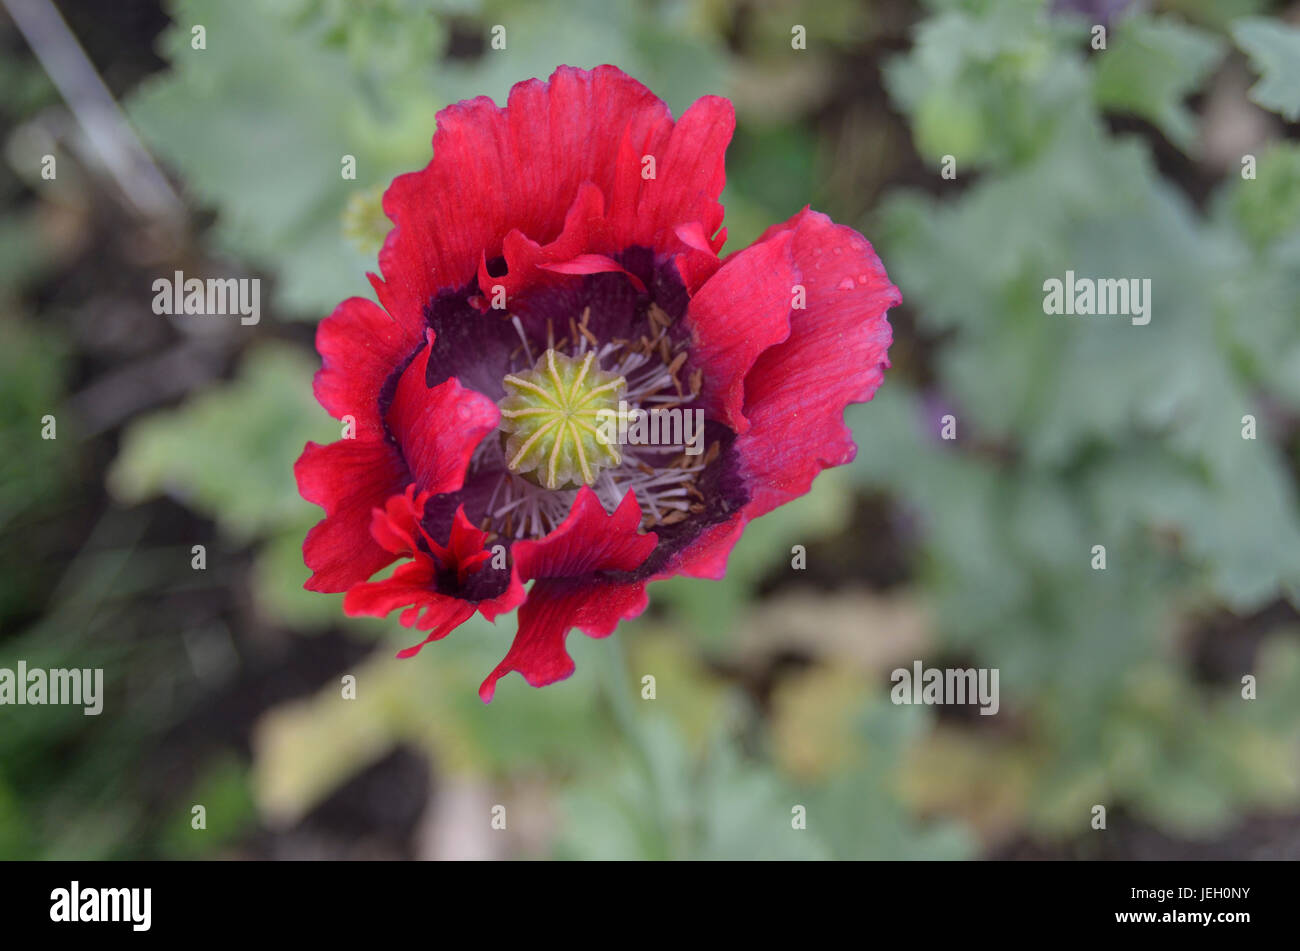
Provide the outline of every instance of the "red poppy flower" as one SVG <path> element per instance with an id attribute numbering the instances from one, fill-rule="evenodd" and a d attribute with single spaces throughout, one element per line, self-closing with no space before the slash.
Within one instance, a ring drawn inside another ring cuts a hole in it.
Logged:
<path id="1" fill-rule="evenodd" d="M 735 123 L 729 100 L 702 97 L 678 121 L 648 89 L 612 66 L 588 71 L 562 67 L 547 81 L 516 84 L 504 109 L 481 97 L 441 111 L 429 166 L 394 180 L 383 201 L 393 223 L 371 280 L 379 301 L 349 298 L 319 326 L 316 397 L 334 417 L 354 420 L 352 436 L 327 446 L 308 444 L 295 468 L 301 494 L 327 513 L 303 543 L 312 591 L 344 591 L 347 614 L 381 616 L 402 607 L 401 622 L 429 634 L 407 657 L 480 611 L 489 619 L 518 606 L 518 631 L 508 653 L 479 690 L 490 701 L 498 678 L 515 669 L 534 687 L 567 677 L 574 668 L 563 644 L 572 627 L 601 638 L 647 607 L 646 582 L 675 575 L 719 578 L 746 523 L 806 492 L 821 469 L 851 461 L 857 450 L 841 417 L 847 403 L 870 400 L 882 379 L 892 334 L 885 313 L 902 299 L 864 237 L 807 208 L 765 232 L 753 245 L 722 258 L 724 154 Z M 382 581 L 370 577 L 399 559 L 408 559 Z"/>

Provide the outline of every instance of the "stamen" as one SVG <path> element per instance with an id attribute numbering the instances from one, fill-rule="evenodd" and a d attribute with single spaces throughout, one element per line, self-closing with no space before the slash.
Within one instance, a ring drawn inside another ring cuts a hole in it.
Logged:
<path id="1" fill-rule="evenodd" d="M 512 315 L 511 321 L 523 345 L 525 355 L 530 365 L 534 362 L 529 343 L 521 322 L 518 316 Z"/>
<path id="2" fill-rule="evenodd" d="M 699 474 L 719 456 L 721 446 L 715 441 L 703 456 L 687 456 L 683 445 L 624 445 L 607 440 L 610 417 L 602 413 L 619 413 L 621 398 L 628 408 L 689 411 L 702 386 L 702 370 L 696 369 L 683 378 L 689 352 L 670 333 L 674 320 L 655 304 L 646 313 L 648 333 L 631 340 L 616 338 L 603 342 L 590 330 L 591 308 L 584 308 L 579 319 L 568 318 L 568 335 L 556 344 L 553 319 L 546 322 L 546 350 L 535 352 L 518 317 L 511 318 L 522 347 L 529 369 L 516 370 L 502 379 L 507 395 L 501 402 L 501 438 L 484 440 L 470 462 L 474 472 L 487 467 L 501 469 L 484 512 L 484 530 L 492 529 L 505 539 L 538 538 L 553 530 L 568 516 L 580 487 L 589 485 L 608 512 L 614 510 L 631 490 L 642 507 L 642 528 L 671 525 L 707 511 L 707 501 L 695 483 Z"/>

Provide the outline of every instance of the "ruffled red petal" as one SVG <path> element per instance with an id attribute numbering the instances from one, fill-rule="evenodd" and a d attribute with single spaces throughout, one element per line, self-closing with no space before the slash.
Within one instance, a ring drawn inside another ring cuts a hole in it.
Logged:
<path id="1" fill-rule="evenodd" d="M 373 538 L 386 550 L 400 557 L 412 555 L 418 549 L 419 525 L 429 493 L 417 493 L 415 483 L 410 483 L 403 494 L 391 496 L 385 503 L 384 508 L 373 510 L 370 530 Z"/>
<path id="2" fill-rule="evenodd" d="M 573 673 L 576 666 L 564 646 L 567 633 L 575 626 L 594 639 L 609 636 L 622 620 L 636 617 L 645 610 L 648 601 L 644 583 L 626 584 L 585 583 L 556 580 L 535 582 L 518 614 L 518 632 L 507 655 L 479 687 L 479 696 L 485 702 L 492 701 L 497 680 L 516 669 L 531 686 L 540 687 L 565 678 Z"/>
<path id="3" fill-rule="evenodd" d="M 473 604 L 454 597 L 428 594 L 400 615 L 401 624 L 420 630 L 429 630 L 428 636 L 422 641 L 397 652 L 397 658 L 406 659 L 415 656 L 426 645 L 446 637 L 452 631 L 473 616 L 476 609 Z"/>
<path id="4" fill-rule="evenodd" d="M 833 223 L 826 215 L 805 209 L 786 222 L 768 229 L 760 242 L 793 232 L 792 254 L 807 291 L 807 309 L 792 312 L 790 337 L 761 354 L 747 378 L 745 410 L 751 426 L 736 442 L 751 489 L 751 500 L 744 511 L 752 519 L 807 492 L 815 476 L 825 468 L 850 463 L 857 453 L 851 434 L 842 417 L 847 404 L 871 400 L 883 378 L 893 334 L 885 313 L 903 300 L 868 241 L 853 229 Z"/>
<path id="5" fill-rule="evenodd" d="M 743 413 L 747 377 L 760 353 L 789 337 L 794 286 L 801 281 L 790 251 L 794 232 L 786 230 L 730 256 L 724 265 L 709 279 L 691 300 L 686 314 L 693 340 L 689 369 L 702 371 L 701 403 L 707 416 L 727 424 L 735 432 L 744 432 L 750 427 Z"/>
<path id="6" fill-rule="evenodd" d="M 305 563 L 314 573 L 304 586 L 310 590 L 329 592 L 345 591 L 392 562 L 396 556 L 378 543 L 370 532 L 373 509 L 382 506 L 392 494 L 401 492 L 410 477 L 396 450 L 386 442 L 358 438 L 344 440 L 324 446 L 309 442 L 295 465 L 295 474 L 302 497 L 325 508 L 326 517 L 308 533 L 303 546 Z"/>
<path id="7" fill-rule="evenodd" d="M 827 467 L 850 463 L 857 451 L 850 432 L 843 422 L 843 410 L 849 403 L 870 401 L 882 379 L 892 334 L 885 312 L 902 300 L 868 241 L 849 227 L 836 225 L 825 215 L 805 209 L 786 222 L 768 229 L 752 247 L 731 255 L 696 298 L 712 292 L 714 283 L 729 280 L 732 265 L 764 246 L 787 244 L 795 273 L 806 290 L 806 308 L 789 311 L 789 337 L 759 352 L 745 378 L 743 420 L 734 446 L 751 500 L 727 521 L 706 530 L 692 544 L 675 555 L 655 578 L 684 574 L 697 577 L 722 578 L 729 554 L 749 521 L 807 492 L 817 474 Z M 756 267 L 747 274 L 756 283 L 765 283 L 769 297 L 781 294 L 789 306 L 788 274 L 779 271 L 767 277 Z M 744 293 L 744 287 L 718 284 L 720 298 Z M 710 323 L 691 301 L 703 328 Z M 756 289 L 751 292 L 760 300 L 764 293 Z"/>
<path id="8" fill-rule="evenodd" d="M 658 544 L 655 533 L 639 534 L 640 508 L 633 493 L 629 491 L 615 512 L 608 516 L 592 489 L 581 488 L 567 519 L 543 539 L 517 542 L 513 549 L 516 570 L 522 580 L 536 579 L 519 613 L 519 628 L 508 654 L 483 682 L 478 694 L 486 703 L 492 699 L 498 679 L 513 670 L 518 670 L 529 684 L 539 687 L 570 675 L 575 667 L 563 644 L 569 630 L 576 626 L 592 637 L 609 636 L 621 620 L 634 617 L 646 609 L 645 583 L 611 580 L 605 572 L 629 572 L 641 565 Z"/>
<path id="9" fill-rule="evenodd" d="M 696 222 L 707 237 L 721 225 L 724 210 L 718 200 L 725 182 L 724 153 L 735 125 L 731 102 L 719 97 L 700 98 L 675 124 L 667 107 L 643 85 L 611 65 L 589 71 L 560 66 L 547 83 L 531 80 L 513 86 L 504 110 L 485 97 L 457 103 L 438 113 L 432 160 L 424 170 L 397 177 L 384 197 L 384 209 L 394 223 L 379 257 L 382 281 L 371 276 L 382 305 L 409 329 L 419 327 L 425 306 L 439 288 L 462 287 L 488 261 L 504 251 L 513 286 L 529 276 L 519 269 L 584 253 L 613 254 L 635 244 L 672 252 L 687 247 L 675 232 L 678 225 Z M 537 247 L 506 239 L 513 231 Z M 553 243 L 564 245 L 543 256 L 537 250 Z M 597 193 L 604 216 L 593 220 Z M 647 159 L 654 158 L 653 177 Z"/>
<path id="10" fill-rule="evenodd" d="M 718 580 L 725 576 L 728 558 L 732 550 L 741 537 L 750 519 L 743 508 L 727 520 L 706 529 L 698 537 L 669 560 L 665 567 L 657 573 L 652 580 L 662 580 L 679 575 Z"/>
<path id="11" fill-rule="evenodd" d="M 462 504 L 455 513 L 448 543 L 445 547 L 438 544 L 426 534 L 424 536 L 433 554 L 441 563 L 444 570 L 455 570 L 459 582 L 463 584 L 469 575 L 478 571 L 492 556 L 485 546 L 490 535 L 469 522 Z"/>
<path id="12" fill-rule="evenodd" d="M 631 571 L 640 566 L 657 544 L 657 536 L 653 533 L 639 534 L 641 511 L 634 494 L 629 490 L 613 514 L 607 514 L 595 492 L 585 485 L 578 492 L 569 514 L 561 524 L 541 539 L 520 541 L 513 546 L 513 554 L 521 579 L 582 577 L 600 571 Z"/>
<path id="13" fill-rule="evenodd" d="M 430 330 L 429 343 L 405 369 L 398 383 L 386 420 L 401 449 L 412 476 L 421 490 L 433 494 L 457 491 L 462 487 L 471 456 L 482 439 L 496 428 L 500 418 L 499 409 L 489 397 L 465 387 L 453 376 L 431 389 L 426 384 L 426 371 L 433 338 Z"/>
<path id="14" fill-rule="evenodd" d="M 696 221 L 679 225 L 674 228 L 674 233 L 683 246 L 676 259 L 678 272 L 688 293 L 693 295 L 699 288 L 721 266 L 718 253 L 726 241 L 727 229 L 722 227 L 712 239 L 708 237 L 701 222 Z"/>
<path id="15" fill-rule="evenodd" d="M 435 603 L 460 602 L 460 599 L 440 595 L 432 589 L 436 573 L 436 564 L 426 555 L 399 566 L 390 577 L 380 581 L 358 584 L 348 591 L 344 600 L 344 612 L 350 616 L 368 616 L 383 617 L 398 608 L 421 607 Z M 404 614 L 401 622 L 407 626 L 416 626 L 417 616 Z"/>
<path id="16" fill-rule="evenodd" d="M 526 594 L 517 572 L 513 570 L 507 588 L 495 598 L 472 601 L 436 590 L 439 571 L 454 573 L 461 584 L 471 575 L 483 569 L 492 556 L 486 545 L 488 535 L 469 522 L 462 507 L 457 508 L 447 546 L 442 546 L 429 537 L 420 524 L 427 492 L 414 496 L 412 486 L 405 493 L 392 496 L 382 509 L 373 510 L 372 535 L 387 549 L 399 552 L 404 544 L 414 560 L 398 567 L 390 578 L 354 585 L 344 598 L 344 612 L 352 616 L 385 616 L 399 607 L 407 608 L 400 616 L 401 624 L 430 632 L 424 641 L 398 652 L 399 659 L 414 656 L 425 644 L 441 639 L 473 615 L 477 609 L 489 620 L 518 606 Z M 415 541 L 418 532 L 431 551 L 420 549 Z"/>
<path id="17" fill-rule="evenodd" d="M 640 278 L 628 271 L 607 255 L 593 254 L 582 254 L 565 261 L 540 265 L 543 269 L 556 273 L 570 275 L 579 275 L 616 272 L 624 274 L 641 293 L 646 290 L 644 282 Z"/>
<path id="18" fill-rule="evenodd" d="M 718 232 L 724 217 L 724 208 L 718 200 L 725 185 L 725 152 L 735 129 L 734 108 L 729 100 L 716 96 L 704 96 L 692 104 L 682 115 L 668 140 L 657 154 L 655 179 L 642 181 L 634 211 L 627 219 L 617 221 L 620 226 L 629 230 L 633 242 L 656 248 L 668 247 L 668 234 L 674 234 L 678 224 L 691 223 L 699 225 L 706 238 Z M 715 254 L 721 248 L 725 235 L 710 243 Z"/>
<path id="19" fill-rule="evenodd" d="M 402 452 L 388 442 L 377 412 L 382 381 L 374 359 L 363 357 L 354 376 L 328 364 L 321 377 L 328 395 L 340 398 L 331 409 L 346 405 L 357 416 L 357 436 L 324 447 L 309 443 L 294 468 L 302 496 L 326 508 L 326 518 L 309 533 L 304 543 L 304 559 L 314 573 L 305 586 L 311 590 L 340 591 L 365 580 L 393 561 L 397 554 L 386 546 L 398 540 L 372 534 L 372 512 L 410 484 L 427 495 L 458 490 L 463 484 L 470 457 L 481 439 L 496 427 L 500 412 L 490 398 L 464 388 L 454 377 L 429 390 L 424 381 L 429 349 L 426 345 L 404 371 L 385 419 Z M 327 337 L 333 342 L 381 339 L 373 334 L 379 311 L 355 306 L 340 313 Z M 357 399 L 372 399 L 376 411 L 367 413 L 350 405 Z M 389 359 L 399 352 L 390 337 Z M 383 376 L 400 366 L 404 353 Z"/>
<path id="20" fill-rule="evenodd" d="M 336 420 L 351 415 L 356 421 L 356 435 L 360 438 L 378 438 L 383 434 L 378 405 L 381 391 L 388 377 L 419 344 L 422 337 L 412 335 L 376 304 L 364 298 L 355 297 L 344 301 L 317 327 L 316 346 L 322 358 L 322 367 L 314 377 L 314 393 L 321 404 Z"/>
<path id="21" fill-rule="evenodd" d="M 539 269 L 545 270 L 549 264 L 571 260 L 598 243 L 597 235 L 604 222 L 604 196 L 592 182 L 584 182 L 579 187 L 576 197 L 567 212 L 560 234 L 552 241 L 543 246 L 516 228 L 507 233 L 502 243 L 502 255 L 507 263 L 507 273 L 493 276 L 488 270 L 486 253 L 481 256 L 478 271 L 479 288 L 487 293 L 499 286 L 505 291 L 507 305 L 513 301 L 516 294 L 536 276 Z"/>

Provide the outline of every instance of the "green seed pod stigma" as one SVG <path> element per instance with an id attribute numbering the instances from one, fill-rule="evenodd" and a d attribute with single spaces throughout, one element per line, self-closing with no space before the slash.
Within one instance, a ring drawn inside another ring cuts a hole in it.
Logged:
<path id="1" fill-rule="evenodd" d="M 507 375 L 503 381 L 507 396 L 499 403 L 502 419 L 499 427 L 505 438 L 505 456 L 508 469 L 549 490 L 593 484 L 601 470 L 620 464 L 622 457 L 616 441 L 606 438 L 627 385 L 624 378 L 599 369 L 593 351 L 577 360 L 549 348 L 538 360 L 532 370 Z"/>

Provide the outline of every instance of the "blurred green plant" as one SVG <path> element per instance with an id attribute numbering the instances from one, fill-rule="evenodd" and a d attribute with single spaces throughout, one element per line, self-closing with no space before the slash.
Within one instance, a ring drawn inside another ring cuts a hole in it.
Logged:
<path id="1" fill-rule="evenodd" d="M 309 573 L 302 561 L 302 539 L 319 517 L 319 510 L 301 500 L 293 476 L 293 466 L 307 440 L 329 443 L 340 437 L 339 425 L 329 421 L 314 399 L 311 380 L 318 364 L 300 349 L 272 342 L 253 348 L 246 356 L 234 382 L 203 392 L 181 405 L 133 421 L 108 476 L 109 487 L 121 501 L 134 504 L 163 493 L 216 521 L 233 545 L 264 539 L 252 584 L 265 615 L 295 628 L 308 629 L 340 616 L 340 598 L 302 590 Z"/>
<path id="2" fill-rule="evenodd" d="M 1293 377 L 1300 340 L 1300 277 L 1292 249 L 1300 219 L 1273 213 L 1300 200 L 1288 145 L 1261 155 L 1262 178 L 1227 182 L 1204 216 L 1157 170 L 1140 139 L 1108 134 L 1098 110 L 1119 108 L 1145 117 L 1185 149 L 1195 132 L 1182 100 L 1204 80 L 1226 44 L 1167 17 L 1134 16 L 1112 26 L 1110 49 L 1084 56 L 1082 39 L 1043 17 L 1026 17 L 1012 30 L 1003 21 L 1027 5 L 1009 0 L 941 12 L 919 28 L 916 48 L 887 67 L 895 100 L 913 119 L 918 149 L 955 152 L 960 170 L 978 162 L 985 174 L 946 200 L 914 192 L 896 193 L 880 211 L 879 247 L 923 334 L 937 341 L 937 385 L 923 391 L 894 376 L 871 406 L 851 411 L 861 452 L 853 470 L 865 486 L 888 489 L 921 521 L 924 588 L 935 595 L 942 647 L 1001 669 L 1005 709 L 1029 725 L 1025 749 L 1034 750 L 1025 818 L 1033 828 L 1064 836 L 1085 829 L 1089 804 L 1120 801 L 1152 822 L 1191 836 L 1211 835 L 1245 807 L 1297 802 L 1296 771 L 1275 766 L 1300 723 L 1295 710 L 1279 718 L 1238 697 L 1238 687 L 1198 687 L 1169 637 L 1215 603 L 1249 613 L 1284 595 L 1300 606 L 1300 519 L 1292 467 L 1270 427 L 1265 393 L 1296 408 Z M 1081 275 L 1150 277 L 1154 312 L 1149 325 L 1045 315 L 1042 283 L 1070 269 Z M 970 121 L 928 122 L 927 103 L 973 102 Z M 1250 671 L 1284 694 L 1292 674 L 1266 666 L 1264 654 Z M 1037 49 L 1051 78 L 996 58 Z M 950 128 L 974 130 L 963 151 L 935 135 Z M 1063 81 L 1095 93 L 1049 98 Z M 1106 546 L 1107 571 L 1091 570 L 1091 551 Z M 938 438 L 946 414 L 956 420 L 956 441 Z M 1247 415 L 1259 424 L 1259 439 L 1242 438 Z M 967 85 L 963 100 L 949 98 L 955 84 Z M 1270 84 L 1270 103 L 1286 98 Z"/>
<path id="3" fill-rule="evenodd" d="M 1102 109 L 1131 112 L 1152 122 L 1174 143 L 1185 151 L 1192 151 L 1197 130 L 1194 116 L 1184 104 L 1186 97 L 1199 87 L 1222 57 L 1226 44 L 1221 38 L 1167 17 L 1138 16 L 1125 20 L 1114 41 L 1097 60 L 1093 96 Z"/>
<path id="4" fill-rule="evenodd" d="M 1265 108 L 1278 113 L 1293 122 L 1300 118 L 1300 27 L 1289 26 L 1275 19 L 1252 17 L 1236 21 L 1232 26 L 1232 34 L 1239 46 L 1247 53 L 1262 78 L 1250 91 L 1251 99 Z"/>

